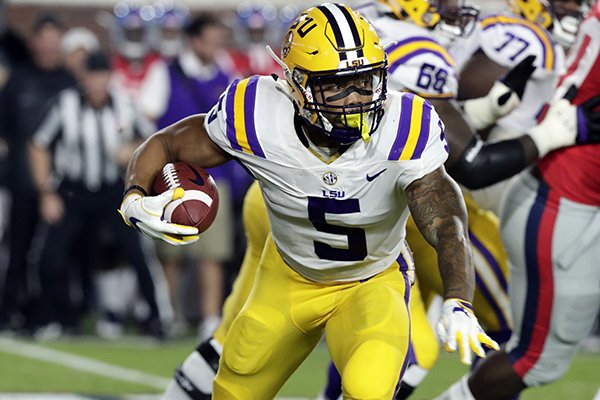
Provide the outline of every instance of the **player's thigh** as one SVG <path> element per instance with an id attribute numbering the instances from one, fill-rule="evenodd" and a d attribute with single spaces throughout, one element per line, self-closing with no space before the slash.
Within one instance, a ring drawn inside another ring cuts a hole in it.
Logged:
<path id="1" fill-rule="evenodd" d="M 247 245 L 243 260 L 238 275 L 235 280 L 231 292 L 225 301 L 223 308 L 221 323 L 213 336 L 222 344 L 233 320 L 239 312 L 244 304 L 249 294 L 255 279 L 256 271 L 258 267 L 267 236 L 269 231 L 269 222 L 265 204 L 263 199 L 257 182 L 255 181 L 251 186 L 245 196 L 243 210 L 244 228 L 246 233 Z"/>
<path id="2" fill-rule="evenodd" d="M 513 326 L 513 340 L 520 333 L 525 307 L 525 303 L 528 291 L 527 286 L 526 252 L 527 238 L 527 222 L 536 198 L 537 184 L 527 175 L 523 175 L 512 188 L 508 195 L 501 214 L 501 235 L 510 263 L 510 277 L 509 294 Z"/>
<path id="3" fill-rule="evenodd" d="M 528 386 L 536 386 L 554 381 L 564 374 L 577 350 L 578 343 L 589 332 L 600 303 L 600 273 L 593 266 L 600 255 L 599 247 L 594 245 L 600 236 L 599 221 L 597 210 L 558 199 L 547 187 L 530 175 L 524 175 L 512 188 L 502 214 L 502 236 L 511 261 L 511 281 L 509 289 L 514 323 L 513 333 L 507 347 L 514 370 Z"/>
<path id="4" fill-rule="evenodd" d="M 328 311 L 326 306 L 320 306 L 319 300 L 320 292 L 317 285 L 301 277 L 287 266 L 281 258 L 272 240 L 268 239 L 262 261 L 257 272 L 253 289 L 241 311 L 235 318 L 226 336 L 218 373 L 214 385 L 214 399 L 264 399 L 273 398 L 282 385 L 316 345 L 321 336 L 323 322 L 319 321 Z M 331 304 L 333 300 L 325 299 L 324 304 Z M 300 299 L 305 295 L 313 302 Z M 303 315 L 306 320 L 301 322 Z"/>
<path id="5" fill-rule="evenodd" d="M 469 220 L 469 236 L 474 262 L 475 271 L 477 278 L 473 305 L 476 316 L 488 333 L 510 332 L 511 327 L 510 304 L 508 296 L 508 288 L 509 270 L 507 256 L 500 237 L 499 222 L 496 216 L 492 213 L 479 208 L 475 202 L 465 195 Z"/>
<path id="6" fill-rule="evenodd" d="M 346 398 L 390 399 L 392 395 L 397 381 L 404 367 L 409 344 L 410 329 L 409 325 L 408 300 L 410 283 L 406 275 L 398 271 L 397 267 L 393 267 L 365 282 L 356 285 L 349 294 L 348 298 L 327 323 L 326 330 L 327 342 L 334 362 L 342 376 L 343 393 Z"/>
<path id="7" fill-rule="evenodd" d="M 270 230 L 270 226 L 265 203 L 257 180 L 255 181 L 249 188 L 245 196 L 242 213 L 245 232 L 248 246 L 253 248 L 254 252 L 261 253 L 268 234 Z"/>
<path id="8" fill-rule="evenodd" d="M 597 267 L 597 263 L 600 258 L 600 247 L 596 244 L 600 242 L 600 209 L 578 205 L 562 198 L 554 229 L 552 255 L 553 261 L 554 291 L 550 331 L 539 360 L 524 378 L 528 385 L 544 384 L 557 380 L 566 372 L 577 352 L 581 341 L 588 335 L 596 319 L 597 314 L 600 309 L 600 271 Z"/>
<path id="9" fill-rule="evenodd" d="M 425 306 L 419 287 L 418 281 L 412 286 L 409 304 L 411 327 L 411 344 L 416 364 L 425 369 L 429 370 L 434 366 L 439 354 L 439 344 L 432 328 L 427 318 L 427 314 Z"/>

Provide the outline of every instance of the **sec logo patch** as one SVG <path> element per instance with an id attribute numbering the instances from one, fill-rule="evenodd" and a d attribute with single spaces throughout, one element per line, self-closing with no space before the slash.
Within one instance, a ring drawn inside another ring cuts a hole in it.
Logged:
<path id="1" fill-rule="evenodd" d="M 325 183 L 329 185 L 334 185 L 338 180 L 338 179 L 337 175 L 333 172 L 325 172 L 322 178 L 324 182 Z"/>

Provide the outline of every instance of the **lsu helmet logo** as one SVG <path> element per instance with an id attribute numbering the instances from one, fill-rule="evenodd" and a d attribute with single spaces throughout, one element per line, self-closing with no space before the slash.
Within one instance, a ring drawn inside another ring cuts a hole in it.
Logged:
<path id="1" fill-rule="evenodd" d="M 286 35 L 283 41 L 282 48 L 282 57 L 286 57 L 289 53 L 293 39 L 293 31 L 290 30 Z"/>

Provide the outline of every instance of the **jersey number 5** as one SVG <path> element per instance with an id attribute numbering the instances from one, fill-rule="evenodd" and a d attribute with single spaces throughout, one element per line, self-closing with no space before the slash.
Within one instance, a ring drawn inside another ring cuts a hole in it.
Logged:
<path id="1" fill-rule="evenodd" d="M 357 261 L 364 260 L 367 255 L 367 248 L 365 231 L 361 228 L 332 225 L 328 223 L 325 218 L 325 213 L 334 214 L 348 214 L 360 212 L 360 208 L 358 199 L 347 199 L 339 200 L 328 198 L 308 197 L 308 215 L 310 220 L 317 231 L 333 234 L 347 236 L 348 248 L 335 248 L 328 244 L 318 241 L 313 242 L 316 255 L 321 259 L 340 261 Z"/>

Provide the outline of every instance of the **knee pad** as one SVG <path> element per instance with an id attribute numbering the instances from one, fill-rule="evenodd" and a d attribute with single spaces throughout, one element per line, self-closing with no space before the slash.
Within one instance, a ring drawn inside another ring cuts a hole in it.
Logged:
<path id="1" fill-rule="evenodd" d="M 378 340 L 370 340 L 363 343 L 355 350 L 346 364 L 342 373 L 342 385 L 344 398 L 369 400 L 382 399 L 390 399 L 393 395 L 403 363 L 405 355 L 401 354 L 399 350 L 388 343 Z"/>
<path id="2" fill-rule="evenodd" d="M 251 313 L 243 312 L 236 318 L 231 327 L 225 343 L 222 358 L 225 366 L 235 374 L 244 375 L 250 375 L 254 374 L 264 366 L 269 358 L 274 348 L 274 344 L 282 331 L 285 321 L 283 316 L 276 310 L 264 307 L 255 307 Z"/>

